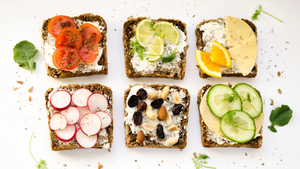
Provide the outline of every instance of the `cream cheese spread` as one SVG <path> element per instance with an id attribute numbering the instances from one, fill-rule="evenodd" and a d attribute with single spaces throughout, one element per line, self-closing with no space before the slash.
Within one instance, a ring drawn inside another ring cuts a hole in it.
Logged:
<path id="1" fill-rule="evenodd" d="M 53 65 L 52 56 L 56 49 L 55 44 L 56 37 L 55 37 L 48 32 L 47 40 L 45 40 L 44 49 L 44 56 L 46 65 L 52 68 L 57 69 L 59 69 Z M 99 50 L 98 55 L 94 62 L 90 63 L 80 63 L 79 66 L 74 69 L 70 70 L 66 70 L 64 71 L 69 71 L 73 73 L 78 72 L 87 73 L 85 72 L 90 72 L 93 70 L 100 71 L 103 69 L 103 65 L 98 65 L 98 62 L 102 55 L 103 49 L 103 48 L 99 46 Z M 88 23 L 92 24 L 97 27 L 100 30 L 101 34 L 105 27 L 101 26 L 100 25 L 98 21 L 94 22 L 89 22 L 83 21 L 79 19 L 74 19 L 74 23 L 75 22 L 77 26 L 79 26 L 84 23 Z"/>

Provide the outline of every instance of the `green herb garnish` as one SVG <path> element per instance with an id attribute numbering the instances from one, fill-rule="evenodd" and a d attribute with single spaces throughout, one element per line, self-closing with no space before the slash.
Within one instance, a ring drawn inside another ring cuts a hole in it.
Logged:
<path id="1" fill-rule="evenodd" d="M 259 5 L 257 10 L 255 12 L 252 17 L 252 20 L 258 20 L 258 14 L 259 16 L 261 12 L 262 12 L 274 18 L 283 23 L 283 21 L 276 17 L 270 14 L 263 10 L 262 11 L 262 7 L 263 6 Z"/>
<path id="2" fill-rule="evenodd" d="M 292 117 L 292 113 L 293 111 L 287 105 L 283 105 L 280 107 L 275 108 L 277 109 L 272 110 L 271 114 L 269 119 L 272 124 L 269 126 L 267 127 L 273 132 L 277 132 L 277 131 L 274 126 L 276 125 L 280 126 L 284 126 L 289 123 L 289 122 Z"/>
<path id="3" fill-rule="evenodd" d="M 205 168 L 216 169 L 215 167 L 210 167 L 203 164 L 207 164 L 207 162 L 205 160 L 209 158 L 209 156 L 205 154 L 201 154 L 199 153 L 197 157 L 196 154 L 194 158 L 192 158 L 193 163 L 194 161 L 195 167 L 197 169 Z"/>
<path id="4" fill-rule="evenodd" d="M 224 96 L 223 100 L 221 101 L 226 102 L 232 103 L 231 102 L 236 100 L 240 97 L 239 96 L 236 92 L 234 92 L 230 94 L 226 93 Z"/>
<path id="5" fill-rule="evenodd" d="M 230 126 L 233 127 L 235 132 L 237 133 L 238 131 L 238 129 L 247 130 L 256 130 L 254 129 L 247 129 L 248 124 L 247 121 L 244 120 L 239 117 L 235 117 L 236 113 L 236 112 L 232 111 L 234 112 L 229 112 L 222 118 L 224 118 L 224 122 L 225 124 Z"/>
<path id="6" fill-rule="evenodd" d="M 144 53 L 145 49 L 145 48 L 138 43 L 138 41 L 131 41 L 130 44 L 132 48 L 131 53 L 132 54 L 136 53 L 137 52 L 141 60 L 143 60 L 143 59 L 145 55 Z"/>
<path id="7" fill-rule="evenodd" d="M 31 142 L 33 135 L 34 132 L 32 132 L 29 143 L 29 150 L 32 157 L 37 163 L 36 167 L 38 168 L 36 169 L 48 169 L 47 166 L 46 162 L 45 161 L 45 160 L 40 159 L 39 163 L 34 157 L 32 154 L 31 149 Z"/>
<path id="8" fill-rule="evenodd" d="M 20 66 L 21 67 L 25 68 L 30 70 L 31 74 L 33 69 L 34 70 L 36 67 L 36 62 L 35 64 L 34 59 L 38 56 L 39 52 L 32 43 L 29 42 L 24 40 L 15 45 L 15 46 L 13 50 L 14 54 L 14 58 L 15 62 L 17 62 Z"/>
<path id="9" fill-rule="evenodd" d="M 165 63 L 173 61 L 175 57 L 175 53 L 177 49 L 177 47 L 171 54 L 170 56 L 164 57 L 161 58 L 163 63 Z"/>
<path id="10" fill-rule="evenodd" d="M 240 95 L 240 97 L 243 101 L 247 101 L 250 105 L 255 111 L 258 115 L 259 114 L 257 110 L 255 108 L 251 102 L 250 94 L 248 92 L 247 94 L 247 98 L 244 97 Z"/>

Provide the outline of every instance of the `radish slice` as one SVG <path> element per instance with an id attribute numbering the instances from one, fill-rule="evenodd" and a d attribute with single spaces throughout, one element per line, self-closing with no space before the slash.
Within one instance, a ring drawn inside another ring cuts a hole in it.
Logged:
<path id="1" fill-rule="evenodd" d="M 85 114 L 90 113 L 92 112 L 87 108 L 89 107 L 82 107 L 84 108 L 80 107 L 77 107 L 77 108 L 79 111 L 80 114 L 79 121 Z"/>
<path id="2" fill-rule="evenodd" d="M 64 129 L 60 130 L 56 130 L 55 133 L 56 137 L 60 140 L 66 142 L 70 141 L 75 137 L 76 133 L 77 130 L 75 125 L 73 124 L 69 125 L 67 125 Z"/>
<path id="3" fill-rule="evenodd" d="M 102 122 L 102 126 L 101 129 L 103 129 L 107 127 L 111 124 L 112 120 L 111 116 L 106 112 L 98 111 L 100 112 L 96 112 L 96 113 L 100 118 Z"/>
<path id="4" fill-rule="evenodd" d="M 87 107 L 87 104 L 88 98 L 92 93 L 92 92 L 86 89 L 82 88 L 77 90 L 72 94 L 72 101 L 76 106 L 81 107 Z"/>
<path id="5" fill-rule="evenodd" d="M 71 94 L 67 91 L 63 90 L 59 90 L 55 92 L 51 95 L 50 99 L 50 103 L 53 108 L 60 111 L 66 109 L 71 103 Z"/>
<path id="6" fill-rule="evenodd" d="M 56 114 L 53 114 L 50 120 L 50 121 L 49 125 L 51 130 L 60 130 L 64 129 L 67 125 L 67 120 L 65 116 L 59 113 L 54 113 Z"/>
<path id="7" fill-rule="evenodd" d="M 82 132 L 88 136 L 92 136 L 97 134 L 100 131 L 102 124 L 101 120 L 99 116 L 93 113 L 89 113 L 85 115 L 84 115 L 80 121 L 80 124 L 79 124 L 82 131 Z"/>
<path id="8" fill-rule="evenodd" d="M 70 124 L 75 124 L 79 119 L 80 115 L 79 111 L 76 107 L 70 106 L 70 107 L 62 111 L 61 110 L 61 114 L 65 116 L 67 120 L 67 123 Z"/>
<path id="9" fill-rule="evenodd" d="M 88 106 L 91 112 L 94 113 L 98 111 L 106 111 L 108 107 L 108 102 L 107 98 L 103 95 L 99 93 L 93 93 L 93 94 L 89 96 L 88 101 Z"/>
<path id="10" fill-rule="evenodd" d="M 88 136 L 83 133 L 81 129 L 79 129 L 76 134 L 76 140 L 79 145 L 84 148 L 91 148 L 96 144 L 98 136 L 96 135 L 92 136 Z"/>

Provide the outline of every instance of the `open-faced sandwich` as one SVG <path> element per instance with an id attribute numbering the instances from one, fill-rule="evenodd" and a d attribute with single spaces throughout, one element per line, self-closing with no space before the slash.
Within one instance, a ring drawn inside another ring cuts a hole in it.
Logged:
<path id="1" fill-rule="evenodd" d="M 48 75 L 55 78 L 63 78 L 81 76 L 87 76 L 97 74 L 108 74 L 107 61 L 106 36 L 107 28 L 106 22 L 101 16 L 88 13 L 80 15 L 81 16 L 72 17 L 60 15 L 44 20 L 42 28 L 42 33 L 44 56 Z"/>
<path id="2" fill-rule="evenodd" d="M 199 76 L 203 78 L 211 76 L 221 78 L 222 76 L 243 77 L 255 77 L 257 73 L 257 67 L 256 63 L 257 55 L 257 30 L 255 25 L 250 21 L 246 19 L 241 19 L 229 16 L 226 16 L 225 19 L 221 18 L 208 20 L 204 21 L 197 25 L 195 32 L 197 39 L 196 44 L 198 49 L 195 53 L 197 62 L 199 66 Z"/>
<path id="3" fill-rule="evenodd" d="M 187 132 L 188 118 L 190 99 L 190 95 L 186 89 L 175 86 L 162 85 L 158 84 L 146 85 L 144 84 L 140 85 L 136 84 L 131 86 L 125 90 L 124 103 L 125 104 L 124 111 L 125 116 L 124 121 L 126 146 L 130 148 L 135 147 L 165 148 L 185 148 L 187 141 Z"/>
<path id="4" fill-rule="evenodd" d="M 112 92 L 110 88 L 99 84 L 92 84 L 84 85 L 73 84 L 65 86 L 61 86 L 54 88 L 49 88 L 45 93 L 46 108 L 48 111 L 48 117 L 51 149 L 55 151 L 62 150 L 66 150 L 82 148 L 111 148 L 113 141 L 113 123 Z"/>
<path id="5" fill-rule="evenodd" d="M 202 139 L 202 143 L 204 147 L 239 147 L 258 148 L 262 146 L 262 126 L 264 117 L 262 99 L 259 92 L 254 88 L 248 84 L 242 83 L 238 84 L 234 82 L 231 86 L 228 82 L 224 84 L 208 85 L 204 86 L 198 93 L 198 106 L 200 119 L 200 123 Z"/>
<path id="6" fill-rule="evenodd" d="M 130 19 L 123 24 L 123 38 L 125 61 L 126 74 L 130 78 L 147 77 L 164 78 L 183 79 L 185 75 L 186 59 L 186 51 L 188 47 L 187 42 L 186 24 L 179 20 L 169 19 L 164 19 L 160 18 L 156 20 L 144 17 L 137 17 L 139 18 Z"/>

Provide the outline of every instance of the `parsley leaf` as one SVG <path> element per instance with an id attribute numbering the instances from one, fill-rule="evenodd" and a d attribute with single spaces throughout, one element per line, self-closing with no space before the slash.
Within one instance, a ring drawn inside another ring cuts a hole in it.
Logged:
<path id="1" fill-rule="evenodd" d="M 131 49 L 132 47 L 131 54 L 138 53 L 139 56 L 142 61 L 145 55 L 144 50 L 145 52 L 145 48 L 138 43 L 138 41 L 131 41 L 130 43 Z"/>
<path id="2" fill-rule="evenodd" d="M 270 14 L 263 10 L 262 11 L 262 7 L 263 6 L 259 5 L 257 10 L 255 10 L 255 12 L 252 17 L 252 20 L 258 20 L 258 14 L 259 16 L 261 12 L 262 12 L 274 18 L 283 23 L 283 21 L 276 17 Z"/>
<path id="3" fill-rule="evenodd" d="M 31 142 L 34 132 L 32 132 L 29 143 L 29 150 L 32 157 L 37 163 L 36 167 L 38 168 L 36 169 L 48 169 L 47 166 L 46 162 L 45 161 L 45 160 L 40 159 L 39 163 L 34 157 L 32 154 L 31 149 Z"/>
<path id="4" fill-rule="evenodd" d="M 205 160 L 209 158 L 209 156 L 205 154 L 200 154 L 199 152 L 198 156 L 194 155 L 196 157 L 192 158 L 193 163 L 194 161 L 195 167 L 197 169 L 205 168 L 216 169 L 215 167 L 210 167 L 203 164 L 207 164 L 207 162 Z"/>
<path id="5" fill-rule="evenodd" d="M 271 114 L 269 119 L 272 124 L 269 126 L 267 127 L 273 132 L 277 132 L 275 125 L 282 126 L 284 126 L 289 123 L 289 122 L 292 117 L 292 113 L 293 111 L 287 105 L 283 105 L 280 107 L 275 108 L 277 109 L 272 110 Z"/>
<path id="6" fill-rule="evenodd" d="M 175 57 L 175 53 L 177 49 L 177 47 L 171 54 L 171 55 L 166 57 L 162 57 L 162 62 L 164 63 L 173 61 Z"/>
<path id="7" fill-rule="evenodd" d="M 36 67 L 36 62 L 35 64 L 34 59 L 38 56 L 39 52 L 32 43 L 28 42 L 29 41 L 24 40 L 15 45 L 15 46 L 13 50 L 14 54 L 14 58 L 15 62 L 17 62 L 20 66 L 21 67 L 25 68 L 30 70 L 31 74 L 33 69 L 34 70 Z"/>
<path id="8" fill-rule="evenodd" d="M 232 103 L 230 102 L 237 100 L 239 97 L 237 93 L 235 92 L 234 92 L 230 94 L 226 93 L 224 96 L 223 100 L 221 101 L 226 102 Z"/>

